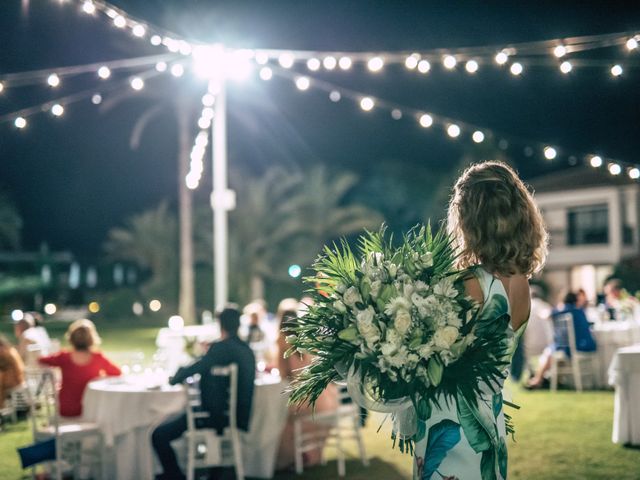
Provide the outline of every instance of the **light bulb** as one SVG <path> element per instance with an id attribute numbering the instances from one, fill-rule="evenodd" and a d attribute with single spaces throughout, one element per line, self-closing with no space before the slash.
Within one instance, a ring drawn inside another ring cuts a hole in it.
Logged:
<path id="1" fill-rule="evenodd" d="M 419 122 L 422 127 L 424 128 L 428 128 L 432 126 L 433 124 L 433 119 L 431 115 L 427 114 L 422 114 L 419 118 Z"/>
<path id="2" fill-rule="evenodd" d="M 162 61 L 157 63 L 156 62 L 155 68 L 158 72 L 162 72 L 166 71 L 167 67 L 167 66 L 166 62 Z"/>
<path id="3" fill-rule="evenodd" d="M 472 135 L 472 138 L 475 143 L 480 143 L 484 141 L 485 137 L 484 133 L 483 132 L 478 130 L 479 131 L 475 131 Z"/>
<path id="4" fill-rule="evenodd" d="M 419 72 L 425 74 L 429 72 L 431 68 L 429 61 L 425 60 L 420 60 L 418 63 L 417 68 Z"/>
<path id="5" fill-rule="evenodd" d="M 362 110 L 366 111 L 370 111 L 374 108 L 375 104 L 374 100 L 370 97 L 363 97 L 360 101 L 360 106 Z"/>
<path id="6" fill-rule="evenodd" d="M 106 79 L 110 77 L 111 73 L 110 69 L 107 66 L 103 66 L 99 68 L 97 73 L 100 78 L 102 79 Z"/>
<path id="7" fill-rule="evenodd" d="M 601 167 L 603 163 L 603 161 L 601 157 L 597 155 L 595 155 L 591 157 L 590 162 L 591 166 L 595 168 Z"/>
<path id="8" fill-rule="evenodd" d="M 419 54 L 414 53 L 405 58 L 405 64 L 406 68 L 412 70 L 416 68 L 419 62 L 420 56 Z"/>
<path id="9" fill-rule="evenodd" d="M 565 74 L 567 74 L 572 71 L 572 65 L 569 61 L 565 61 L 561 63 L 560 67 L 560 71 Z"/>
<path id="10" fill-rule="evenodd" d="M 260 65 L 264 65 L 268 63 L 269 61 L 269 56 L 267 53 L 263 52 L 256 52 L 255 59 L 256 63 Z"/>
<path id="11" fill-rule="evenodd" d="M 547 160 L 552 160 L 556 158 L 557 154 L 557 153 L 556 149 L 550 146 L 546 146 L 543 150 L 544 155 Z"/>
<path id="12" fill-rule="evenodd" d="M 210 93 L 206 93 L 202 98 L 202 102 L 203 106 L 210 107 L 215 103 L 215 97 L 214 95 Z"/>
<path id="13" fill-rule="evenodd" d="M 459 136 L 461 131 L 459 126 L 455 124 L 450 124 L 447 128 L 447 133 L 450 137 L 455 138 Z"/>
<path id="14" fill-rule="evenodd" d="M 399 120 L 401 119 L 403 115 L 401 110 L 399 109 L 393 109 L 391 112 L 391 117 L 395 120 Z"/>
<path id="15" fill-rule="evenodd" d="M 470 60 L 466 62 L 465 67 L 465 68 L 467 72 L 472 74 L 477 72 L 479 67 L 478 62 L 474 60 Z"/>
<path id="16" fill-rule="evenodd" d="M 502 52 L 497 53 L 495 57 L 495 61 L 500 65 L 504 65 L 508 60 L 508 56 L 504 51 L 500 51 Z"/>
<path id="17" fill-rule="evenodd" d="M 299 90 L 304 91 L 308 89 L 310 85 L 310 81 L 308 77 L 298 77 L 295 82 L 296 86 Z"/>
<path id="18" fill-rule="evenodd" d="M 332 70 L 336 68 L 337 62 L 336 58 L 332 56 L 328 56 L 323 59 L 323 64 L 324 68 L 328 70 Z"/>
<path id="19" fill-rule="evenodd" d="M 451 55 L 447 55 L 443 57 L 443 64 L 445 68 L 450 70 L 454 68 L 457 64 L 457 61 L 455 57 Z"/>
<path id="20" fill-rule="evenodd" d="M 208 129 L 211 125 L 211 120 L 203 117 L 200 117 L 198 121 L 198 127 L 201 129 Z"/>
<path id="21" fill-rule="evenodd" d="M 155 46 L 157 46 L 161 45 L 162 41 L 162 38 L 158 35 L 154 35 L 150 37 L 150 43 Z"/>
<path id="22" fill-rule="evenodd" d="M 320 69 L 321 64 L 320 60 L 316 58 L 311 58 L 307 60 L 307 68 L 312 71 L 316 71 Z"/>
<path id="23" fill-rule="evenodd" d="M 341 70 L 347 70 L 351 68 L 352 64 L 353 63 L 351 58 L 347 56 L 344 56 L 339 59 L 338 64 Z"/>
<path id="24" fill-rule="evenodd" d="M 59 86 L 60 82 L 60 79 L 56 73 L 49 75 L 47 79 L 47 83 L 52 87 L 56 87 Z"/>
<path id="25" fill-rule="evenodd" d="M 271 79 L 273 75 L 272 69 L 268 67 L 262 67 L 259 72 L 259 75 L 261 79 L 266 81 Z"/>
<path id="26" fill-rule="evenodd" d="M 284 68 L 288 69 L 292 67 L 295 61 L 295 60 L 294 56 L 290 53 L 284 53 L 279 56 L 278 61 L 280 65 Z"/>
<path id="27" fill-rule="evenodd" d="M 14 124 L 16 128 L 21 129 L 25 128 L 27 124 L 27 122 L 25 118 L 20 116 L 14 120 Z"/>
<path id="28" fill-rule="evenodd" d="M 638 40 L 637 42 L 636 38 L 630 38 L 626 43 L 626 48 L 629 50 L 633 50 L 637 48 L 638 48 Z"/>
<path id="29" fill-rule="evenodd" d="M 4 89 L 4 85 L 1 81 L 0 83 L 0 93 L 2 93 Z"/>
<path id="30" fill-rule="evenodd" d="M 170 70 L 172 75 L 175 77 L 181 77 L 184 73 L 184 68 L 182 64 L 177 63 L 172 65 Z"/>
<path id="31" fill-rule="evenodd" d="M 511 65 L 510 70 L 511 73 L 516 76 L 520 75 L 523 71 L 523 67 L 521 63 L 516 62 Z"/>
<path id="32" fill-rule="evenodd" d="M 639 169 L 635 167 L 633 168 L 631 168 L 628 172 L 629 177 L 632 179 L 636 179 L 640 178 L 640 169 Z"/>
<path id="33" fill-rule="evenodd" d="M 610 71 L 612 75 L 616 77 L 622 75 L 623 71 L 623 69 L 621 65 L 617 64 L 613 66 L 612 66 Z"/>
<path id="34" fill-rule="evenodd" d="M 142 78 L 138 77 L 135 77 L 131 79 L 130 84 L 133 89 L 137 91 L 142 90 L 144 87 L 144 82 Z"/>
<path id="35" fill-rule="evenodd" d="M 132 32 L 134 36 L 139 37 L 144 37 L 146 33 L 146 29 L 143 25 L 139 24 L 137 24 L 132 28 Z"/>
<path id="36" fill-rule="evenodd" d="M 118 28 L 124 28 L 126 25 L 126 20 L 123 16 L 119 15 L 113 19 L 113 21 L 114 25 Z"/>
<path id="37" fill-rule="evenodd" d="M 554 55 L 558 58 L 560 58 L 566 55 L 567 51 L 566 47 L 562 45 L 559 45 L 555 47 L 553 51 Z"/>
<path id="38" fill-rule="evenodd" d="M 209 106 L 208 106 L 204 108 L 203 109 L 201 113 L 201 117 L 209 120 L 213 119 L 215 111 Z"/>
<path id="39" fill-rule="evenodd" d="M 102 101 L 102 96 L 99 94 L 94 94 L 91 99 L 91 102 L 95 105 L 99 105 Z"/>
<path id="40" fill-rule="evenodd" d="M 54 116 L 58 117 L 64 114 L 64 108 L 62 105 L 58 104 L 54 104 L 51 108 L 51 112 Z"/>
<path id="41" fill-rule="evenodd" d="M 335 90 L 334 90 L 330 92 L 329 97 L 332 102 L 339 102 L 341 99 L 341 95 L 339 91 Z"/>
<path id="42" fill-rule="evenodd" d="M 95 13 L 96 8 L 92 1 L 85 1 L 82 6 L 82 10 L 86 13 L 88 14 L 92 14 Z"/>
<path id="43" fill-rule="evenodd" d="M 384 64 L 384 60 L 380 57 L 373 57 L 367 62 L 367 66 L 369 70 L 373 72 L 377 72 L 381 70 L 383 68 Z"/>
<path id="44" fill-rule="evenodd" d="M 608 167 L 609 172 L 613 175 L 619 175 L 621 172 L 622 171 L 621 166 L 615 163 L 610 163 Z"/>

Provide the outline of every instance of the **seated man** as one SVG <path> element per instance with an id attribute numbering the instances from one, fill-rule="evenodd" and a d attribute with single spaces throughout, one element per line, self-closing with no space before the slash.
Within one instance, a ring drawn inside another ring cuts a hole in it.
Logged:
<path id="1" fill-rule="evenodd" d="M 240 322 L 240 314 L 236 307 L 226 306 L 218 316 L 221 328 L 221 341 L 213 343 L 205 355 L 188 367 L 180 368 L 170 380 L 171 385 L 175 385 L 196 374 L 201 375 L 200 384 L 202 408 L 210 413 L 210 417 L 204 427 L 214 428 L 220 432 L 228 425 L 228 419 L 224 412 L 228 399 L 227 379 L 211 375 L 211 369 L 216 366 L 225 366 L 235 362 L 238 366 L 237 428 L 248 431 L 255 378 L 255 359 L 252 351 L 247 344 L 238 338 L 238 330 Z M 158 458 L 162 465 L 163 473 L 155 478 L 171 480 L 185 478 L 179 466 L 170 442 L 180 437 L 187 429 L 186 413 L 182 413 L 158 426 L 152 434 L 152 444 Z"/>

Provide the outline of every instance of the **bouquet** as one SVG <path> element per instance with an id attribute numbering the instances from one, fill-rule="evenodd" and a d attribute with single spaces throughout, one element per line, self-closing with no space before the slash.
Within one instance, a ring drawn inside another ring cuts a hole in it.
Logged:
<path id="1" fill-rule="evenodd" d="M 465 293 L 464 281 L 474 274 L 469 270 L 456 270 L 452 239 L 440 229 L 434 236 L 429 226 L 417 226 L 404 236 L 396 247 L 383 226 L 379 232 L 368 232 L 359 238 L 356 254 L 344 239 L 339 246 L 327 247 L 313 265 L 314 275 L 305 279 L 312 287 L 310 291 L 314 301 L 307 314 L 290 325 L 287 341 L 291 346 L 286 355 L 296 352 L 312 354 L 313 359 L 309 366 L 301 370 L 291 386 L 290 403 L 315 402 L 329 384 L 349 377 L 360 385 L 361 389 L 348 389 L 352 396 L 366 396 L 369 404 L 389 405 L 397 409 L 412 406 L 418 418 L 428 419 L 433 405 L 456 398 L 459 409 L 470 407 L 463 415 L 473 423 L 473 406 L 485 385 L 497 392 L 510 358 L 510 346 L 503 335 L 510 318 L 506 314 L 496 318 L 500 305 L 479 305 Z M 408 436 L 400 435 L 400 450 L 411 450 L 417 431 Z"/>

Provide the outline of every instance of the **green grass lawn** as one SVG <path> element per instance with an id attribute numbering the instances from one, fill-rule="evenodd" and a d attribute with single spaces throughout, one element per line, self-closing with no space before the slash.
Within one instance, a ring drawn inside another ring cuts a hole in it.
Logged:
<path id="1" fill-rule="evenodd" d="M 613 392 L 591 392 L 579 394 L 565 390 L 554 394 L 547 391 L 529 392 L 513 387 L 513 400 L 523 408 L 513 414 L 517 429 L 516 442 L 509 441 L 509 478 L 514 479 L 548 480 L 609 479 L 640 479 L 640 449 L 625 448 L 611 443 L 611 430 L 613 414 Z M 347 463 L 347 479 L 384 480 L 411 478 L 411 458 L 395 450 L 391 450 L 388 425 L 376 433 L 382 417 L 370 417 L 365 433 L 365 440 L 372 466 L 365 469 L 355 458 L 355 447 L 353 452 L 354 459 Z M 107 354 L 117 355 L 135 351 L 143 352 L 148 359 L 154 351 L 154 340 L 158 328 L 113 326 L 100 325 L 99 329 L 103 339 L 103 348 Z M 0 433 L 0 480 L 13 480 L 22 478 L 15 447 L 30 443 L 30 435 L 26 421 L 10 427 Z M 322 480 L 338 477 L 332 451 L 328 451 L 329 465 L 306 470 L 303 476 L 280 474 L 276 476 L 277 480 L 300 478 Z M 66 325 L 59 328 L 50 328 L 51 335 L 61 337 Z"/>

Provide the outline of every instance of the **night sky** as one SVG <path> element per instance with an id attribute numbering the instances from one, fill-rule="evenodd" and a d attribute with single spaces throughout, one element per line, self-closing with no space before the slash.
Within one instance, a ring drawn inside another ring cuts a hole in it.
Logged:
<path id="1" fill-rule="evenodd" d="M 320 50 L 413 50 L 522 42 L 571 36 L 640 31 L 640 4 L 605 2 L 460 2 L 261 1 L 119 0 L 112 2 L 132 14 L 195 40 L 224 42 L 228 46 Z M 88 101 L 69 106 L 60 120 L 43 113 L 30 118 L 28 128 L 18 132 L 11 123 L 0 123 L 0 188 L 12 197 L 24 219 L 23 248 L 32 250 L 45 240 L 53 248 L 70 250 L 81 256 L 97 255 L 110 227 L 121 224 L 126 217 L 158 204 L 163 198 L 175 203 L 177 180 L 175 122 L 168 108 L 145 132 L 139 150 L 129 148 L 130 131 L 137 117 L 155 101 L 140 97 L 105 113 Z M 438 129 L 424 131 L 412 120 L 391 121 L 387 112 L 364 113 L 351 102 L 331 103 L 321 91 L 298 92 L 289 81 L 275 79 L 267 84 L 256 79 L 229 89 L 229 158 L 232 170 L 258 174 L 270 165 L 296 162 L 305 168 L 315 163 L 356 172 L 363 179 L 358 196 L 407 222 L 415 221 L 433 186 L 453 172 L 460 158 L 471 148 L 468 141 L 452 141 Z M 310 73 L 342 86 L 510 134 L 565 147 L 556 161 L 548 162 L 539 156 L 527 159 L 519 145 L 506 151 L 525 179 L 556 169 L 569 168 L 567 154 L 597 152 L 622 160 L 640 162 L 640 110 L 639 67 L 614 80 L 605 68 L 585 69 L 565 78 L 554 68 L 531 68 L 519 79 L 493 66 L 483 68 L 474 76 L 435 68 L 425 77 L 397 65 L 375 76 L 359 68 L 346 72 Z M 90 17 L 79 12 L 76 4 L 59 4 L 58 0 L 4 0 L 0 9 L 0 74 L 163 53 L 159 49 L 111 26 L 104 16 Z M 101 85 L 91 73 L 68 81 L 56 92 L 44 85 L 6 89 L 0 96 L 0 115 L 64 94 Z M 149 80 L 145 90 L 171 94 L 191 92 L 195 99 L 203 94 L 203 85 L 187 78 Z M 585 56 L 640 60 L 640 54 L 615 50 Z M 210 170 L 206 165 L 205 181 L 196 194 L 196 201 L 207 204 Z"/>

